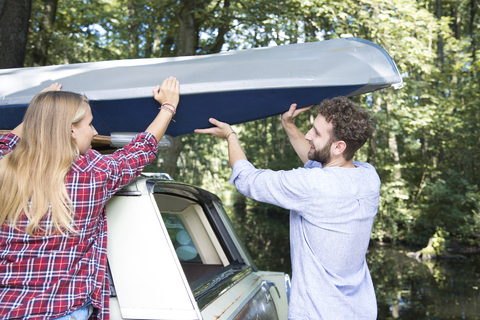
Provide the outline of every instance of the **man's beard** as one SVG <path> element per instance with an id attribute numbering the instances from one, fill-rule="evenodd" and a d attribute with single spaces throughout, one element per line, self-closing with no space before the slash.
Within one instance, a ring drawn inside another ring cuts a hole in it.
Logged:
<path id="1" fill-rule="evenodd" d="M 315 151 L 309 151 L 308 155 L 308 159 L 319 162 L 323 165 L 321 166 L 324 167 L 330 162 L 331 158 L 330 150 L 333 143 L 333 141 L 330 142 L 330 143 L 323 148 L 319 150 L 315 149 Z"/>

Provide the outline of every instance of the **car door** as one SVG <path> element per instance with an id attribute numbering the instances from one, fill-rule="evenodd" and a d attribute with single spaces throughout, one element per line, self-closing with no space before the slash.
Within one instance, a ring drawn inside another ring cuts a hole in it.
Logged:
<path id="1" fill-rule="evenodd" d="M 111 319 L 230 319 L 286 319 L 288 302 L 286 294 L 285 277 L 283 273 L 258 271 L 250 256 L 237 236 L 217 196 L 204 190 L 184 184 L 153 180 L 140 180 L 117 194 L 107 205 L 109 232 L 108 254 L 115 297 L 111 298 Z"/>
<path id="2" fill-rule="evenodd" d="M 130 190 L 113 197 L 107 206 L 108 232 L 108 257 L 111 275 L 116 296 L 110 299 L 111 319 L 202 319 L 198 306 L 193 296 L 169 238 L 157 206 L 153 202 L 146 190 Z"/>

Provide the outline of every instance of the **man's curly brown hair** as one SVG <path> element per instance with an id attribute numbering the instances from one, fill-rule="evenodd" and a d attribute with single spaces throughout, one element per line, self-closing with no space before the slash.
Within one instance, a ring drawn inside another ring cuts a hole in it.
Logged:
<path id="1" fill-rule="evenodd" d="M 348 161 L 352 159 L 356 151 L 363 146 L 372 133 L 372 126 L 373 122 L 368 112 L 362 109 L 346 97 L 337 97 L 332 99 L 326 100 L 320 103 L 316 110 L 318 114 L 324 116 L 328 123 L 332 122 L 333 126 L 332 133 L 332 141 L 336 141 L 343 140 L 346 144 L 346 148 L 343 154 L 344 158 Z"/>

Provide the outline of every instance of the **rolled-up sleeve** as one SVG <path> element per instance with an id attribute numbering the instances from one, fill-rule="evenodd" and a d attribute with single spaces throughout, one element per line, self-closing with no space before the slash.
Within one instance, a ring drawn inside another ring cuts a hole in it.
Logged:
<path id="1" fill-rule="evenodd" d="M 131 143 L 120 149 L 111 155 L 104 158 L 106 160 L 112 173 L 111 175 L 110 186 L 112 193 L 114 193 L 120 188 L 129 183 L 142 172 L 143 169 L 154 160 L 158 150 L 157 143 L 154 137 L 149 133 L 141 133 L 134 138 Z"/>
<path id="2" fill-rule="evenodd" d="M 1 159 L 9 153 L 14 150 L 20 140 L 20 138 L 14 134 L 10 133 L 0 136 L 0 159 Z"/>
<path id="3" fill-rule="evenodd" d="M 308 170 L 304 168 L 300 168 L 287 171 L 277 171 L 256 169 L 251 163 L 245 160 L 240 160 L 235 163 L 231 177 L 230 183 L 235 185 L 238 191 L 244 195 L 255 200 L 279 206 L 290 210 L 303 211 L 308 201 L 302 201 L 309 199 L 311 195 L 311 188 L 309 185 Z"/>
<path id="4" fill-rule="evenodd" d="M 158 151 L 157 142 L 153 135 L 149 133 L 141 133 L 134 138 L 131 143 L 109 155 L 100 155 L 99 151 L 90 150 L 72 165 L 72 172 L 84 173 L 89 172 L 93 173 L 92 180 L 94 176 L 96 180 L 105 182 L 105 186 L 109 193 L 109 197 L 125 185 L 129 183 L 142 172 L 143 169 L 154 160 Z"/>

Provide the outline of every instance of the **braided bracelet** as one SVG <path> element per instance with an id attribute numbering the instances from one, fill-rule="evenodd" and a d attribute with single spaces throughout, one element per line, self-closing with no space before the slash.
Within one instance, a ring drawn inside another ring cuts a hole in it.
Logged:
<path id="1" fill-rule="evenodd" d="M 164 105 L 168 105 L 172 107 L 173 107 L 174 111 L 175 114 L 176 112 L 176 106 L 171 103 L 167 102 L 163 102 L 161 106 L 163 107 Z"/>
<path id="2" fill-rule="evenodd" d="M 160 108 L 161 110 L 165 110 L 171 113 L 172 115 L 172 119 L 170 119 L 174 122 L 176 122 L 173 118 L 173 117 L 175 114 L 175 112 L 170 109 L 166 107 L 161 106 Z"/>
<path id="3" fill-rule="evenodd" d="M 228 139 L 228 138 L 231 134 L 235 134 L 236 136 L 236 134 L 233 130 L 231 131 L 225 135 L 225 139 L 229 140 Z"/>

